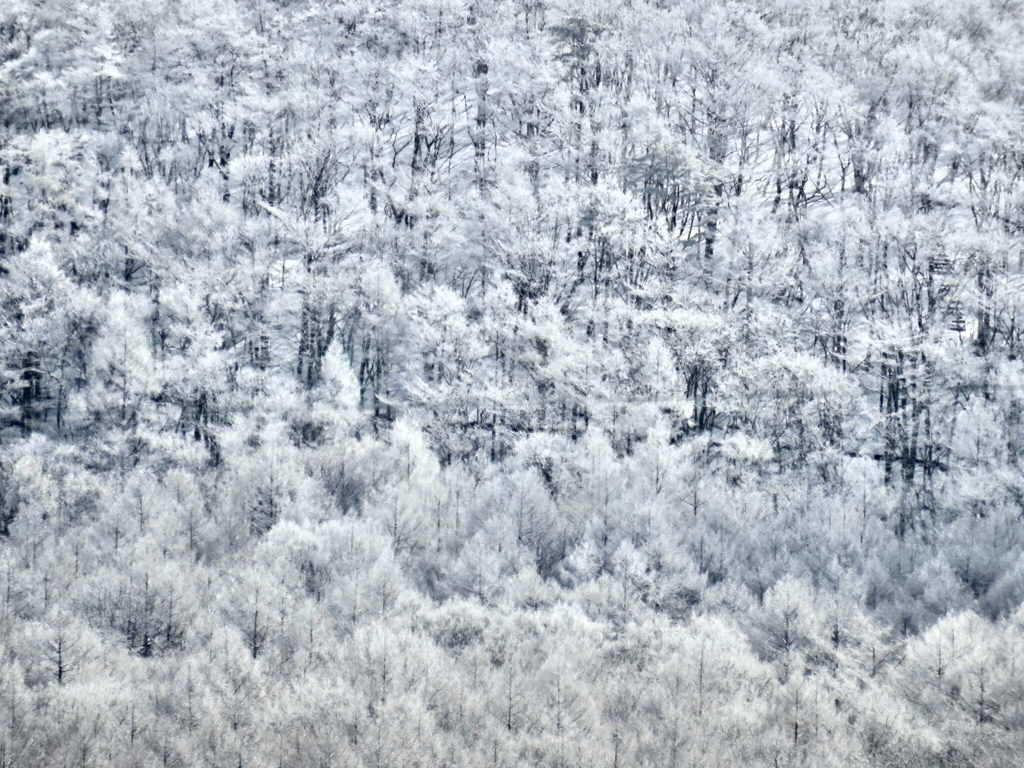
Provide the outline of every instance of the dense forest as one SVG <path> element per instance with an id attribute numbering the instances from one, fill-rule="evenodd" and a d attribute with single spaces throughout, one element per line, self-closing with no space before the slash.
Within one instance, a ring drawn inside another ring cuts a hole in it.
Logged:
<path id="1" fill-rule="evenodd" d="M 540 766 L 1005 766 L 1018 764 L 1024 747 L 1024 6 L 1017 0 L 507 0 L 3 0 L 0 4 L 0 768 L 153 767 L 294 768 Z"/>

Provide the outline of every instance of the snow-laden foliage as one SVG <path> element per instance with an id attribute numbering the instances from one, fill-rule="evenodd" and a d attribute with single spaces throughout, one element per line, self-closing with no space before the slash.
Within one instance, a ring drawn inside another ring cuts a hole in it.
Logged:
<path id="1" fill-rule="evenodd" d="M 1015 765 L 1024 751 L 1024 10 L 1017 0 L 662 3 L 652 0 L 132 1 L 6 0 L 0 4 L 0 766 L 352 766 Z"/>

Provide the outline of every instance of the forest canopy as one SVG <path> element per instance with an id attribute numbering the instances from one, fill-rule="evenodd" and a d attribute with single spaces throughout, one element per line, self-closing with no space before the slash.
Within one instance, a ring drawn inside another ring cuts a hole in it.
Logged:
<path id="1" fill-rule="evenodd" d="M 96 0 L 6 0 L 0 4 L 0 766 L 291 766 L 1007 766 L 1024 754 L 1024 10 L 1018 0 L 709 0 L 690 4 L 645 0 Z"/>

